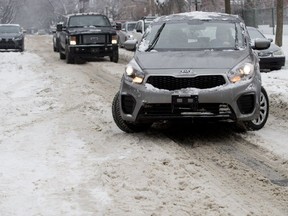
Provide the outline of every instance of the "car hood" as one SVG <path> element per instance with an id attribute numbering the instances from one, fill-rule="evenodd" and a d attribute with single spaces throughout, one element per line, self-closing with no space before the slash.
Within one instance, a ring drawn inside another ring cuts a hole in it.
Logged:
<path id="1" fill-rule="evenodd" d="M 114 34 L 112 33 L 116 34 L 116 31 L 110 27 L 87 27 L 89 28 L 85 27 L 86 28 L 82 27 L 84 28 L 69 28 L 69 30 L 68 30 L 70 34 L 92 34 L 103 33 L 101 34 L 105 33 Z"/>
<path id="2" fill-rule="evenodd" d="M 134 57 L 136 61 L 143 70 L 147 70 L 152 69 L 154 70 L 159 69 L 159 70 L 166 69 L 230 69 L 247 57 L 250 53 L 246 50 L 241 50 L 233 51 L 235 50 L 227 51 L 196 51 L 174 52 L 137 52 Z"/>
<path id="3" fill-rule="evenodd" d="M 21 34 L 19 33 L 0 33 L 0 38 L 12 38 L 21 36 Z"/>

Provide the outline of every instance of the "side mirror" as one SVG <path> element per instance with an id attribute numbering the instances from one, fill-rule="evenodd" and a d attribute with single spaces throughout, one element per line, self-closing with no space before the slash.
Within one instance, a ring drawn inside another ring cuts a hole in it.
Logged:
<path id="1" fill-rule="evenodd" d="M 121 23 L 116 23 L 115 29 L 117 30 L 121 30 Z"/>
<path id="2" fill-rule="evenodd" d="M 140 29 L 136 29 L 136 32 L 142 33 L 142 30 Z"/>
<path id="3" fill-rule="evenodd" d="M 268 39 L 272 44 L 273 40 L 272 38 L 268 38 Z"/>
<path id="4" fill-rule="evenodd" d="M 260 50 L 267 49 L 269 48 L 271 44 L 270 40 L 266 39 L 258 38 L 253 41 L 255 42 L 252 42 L 252 49 Z"/>
<path id="5" fill-rule="evenodd" d="M 57 32 L 58 31 L 62 31 L 63 29 L 63 24 L 57 24 L 56 27 Z"/>

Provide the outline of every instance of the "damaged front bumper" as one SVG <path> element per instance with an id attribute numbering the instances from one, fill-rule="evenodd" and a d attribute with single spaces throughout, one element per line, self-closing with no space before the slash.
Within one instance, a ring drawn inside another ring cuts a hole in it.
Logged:
<path id="1" fill-rule="evenodd" d="M 212 118 L 222 120 L 247 121 L 255 119 L 259 113 L 259 103 L 261 87 L 261 82 L 256 79 L 252 79 L 234 84 L 235 83 L 230 83 L 220 86 L 208 89 L 202 89 L 190 88 L 178 90 L 171 90 L 157 89 L 149 84 L 135 84 L 123 78 L 120 93 L 121 116 L 125 121 L 134 122 L 146 122 L 158 120 L 180 119 L 187 118 Z"/>

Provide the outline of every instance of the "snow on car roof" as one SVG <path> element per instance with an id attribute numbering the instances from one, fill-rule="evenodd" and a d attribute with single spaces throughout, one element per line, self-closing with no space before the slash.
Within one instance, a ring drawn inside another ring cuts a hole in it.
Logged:
<path id="1" fill-rule="evenodd" d="M 83 16 L 90 15 L 103 15 L 103 14 L 91 12 L 87 13 L 78 13 L 70 14 L 66 15 L 67 18 L 73 16 L 82 16 L 85 15 Z"/>
<path id="2" fill-rule="evenodd" d="M 20 27 L 20 25 L 18 24 L 0 24 L 0 26 L 11 26 Z"/>
<path id="3" fill-rule="evenodd" d="M 166 16 L 159 17 L 154 20 L 154 22 L 166 22 L 172 20 L 170 21 L 181 20 L 223 20 L 227 21 L 231 20 L 232 21 L 241 20 L 241 18 L 237 15 L 233 15 L 224 13 L 210 12 L 195 11 L 193 12 L 189 12 L 174 14 Z"/>

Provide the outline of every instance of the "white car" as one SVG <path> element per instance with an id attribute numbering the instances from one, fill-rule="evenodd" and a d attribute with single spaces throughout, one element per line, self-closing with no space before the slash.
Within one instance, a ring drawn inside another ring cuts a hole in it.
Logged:
<path id="1" fill-rule="evenodd" d="M 127 39 L 125 43 L 124 44 L 124 48 L 128 50 L 135 50 L 137 45 L 138 44 L 139 44 L 142 38 L 145 31 L 148 27 L 153 21 L 156 18 L 154 17 L 143 17 L 142 19 L 137 22 L 135 27 L 132 32 L 131 32 L 127 35 Z"/>

